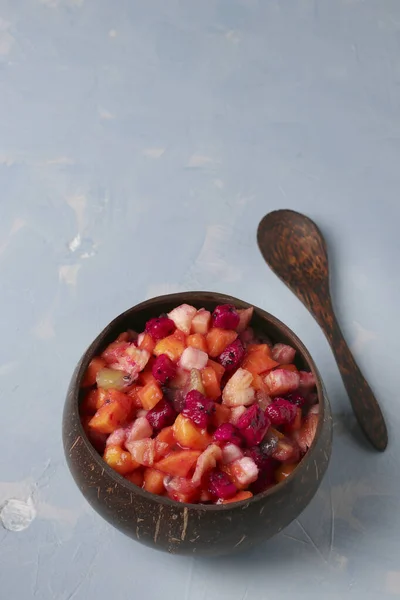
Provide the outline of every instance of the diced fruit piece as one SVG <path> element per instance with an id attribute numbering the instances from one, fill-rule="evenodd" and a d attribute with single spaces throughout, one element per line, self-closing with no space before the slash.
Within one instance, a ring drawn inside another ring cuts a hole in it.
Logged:
<path id="1" fill-rule="evenodd" d="M 197 369 L 191 369 L 188 382 L 186 385 L 187 392 L 193 391 L 197 391 L 206 396 L 206 391 L 203 384 L 202 376 L 201 372 Z"/>
<path id="2" fill-rule="evenodd" d="M 164 479 L 164 485 L 170 498 L 176 501 L 184 503 L 194 503 L 198 501 L 200 492 L 199 488 L 196 486 L 194 486 L 191 480 L 183 477 L 174 477 L 166 476 Z"/>
<path id="3" fill-rule="evenodd" d="M 285 397 L 288 401 L 297 406 L 301 408 L 305 404 L 306 400 L 300 393 L 296 392 L 288 393 Z"/>
<path id="4" fill-rule="evenodd" d="M 126 444 L 138 440 L 140 440 L 151 437 L 153 433 L 152 427 L 146 417 L 138 417 L 129 428 L 127 434 Z"/>
<path id="5" fill-rule="evenodd" d="M 94 429 L 92 429 L 89 425 L 91 419 L 91 415 L 83 415 L 81 418 L 82 426 L 88 438 L 95 449 L 101 454 L 103 454 L 106 445 L 107 435 L 103 433 L 99 432 Z"/>
<path id="6" fill-rule="evenodd" d="M 266 413 L 272 425 L 276 427 L 277 426 L 289 424 L 293 422 L 297 414 L 297 407 L 289 402 L 290 401 L 277 397 L 272 403 L 268 405 L 266 409 Z"/>
<path id="7" fill-rule="evenodd" d="M 251 345 L 256 343 L 257 341 L 253 330 L 251 327 L 247 327 L 244 331 L 240 333 L 240 338 L 245 348 L 248 348 L 250 344 Z"/>
<path id="8" fill-rule="evenodd" d="M 208 354 L 212 357 L 217 357 L 224 351 L 226 347 L 230 344 L 236 339 L 238 335 L 235 331 L 227 330 L 220 328 L 212 328 L 208 333 L 206 337 L 208 349 Z"/>
<path id="9" fill-rule="evenodd" d="M 149 334 L 156 341 L 166 337 L 173 333 L 175 329 L 175 323 L 167 317 L 163 316 L 156 318 L 150 319 L 146 324 L 145 328 L 145 332 Z"/>
<path id="10" fill-rule="evenodd" d="M 205 335 L 209 331 L 211 323 L 211 313 L 204 309 L 200 309 L 194 316 L 191 323 L 191 332 Z"/>
<path id="11" fill-rule="evenodd" d="M 223 305 L 218 305 L 215 309 L 212 315 L 213 326 L 219 328 L 229 330 L 234 330 L 239 326 L 240 318 L 234 306 L 229 304 L 225 304 Z"/>
<path id="12" fill-rule="evenodd" d="M 234 444 L 241 447 L 243 441 L 242 437 L 239 431 L 236 427 L 229 423 L 224 423 L 217 428 L 213 435 L 214 440 L 218 442 Z"/>
<path id="13" fill-rule="evenodd" d="M 131 375 L 132 378 L 136 377 L 146 366 L 150 358 L 150 353 L 146 350 L 137 348 L 133 342 L 126 349 L 116 362 L 110 365 L 113 369 L 119 369 L 126 372 Z"/>
<path id="14" fill-rule="evenodd" d="M 248 446 L 254 446 L 260 443 L 264 437 L 270 425 L 269 419 L 266 415 L 260 408 L 258 405 L 253 405 L 240 417 L 237 426 L 242 436 L 245 440 Z"/>
<path id="15" fill-rule="evenodd" d="M 280 364 L 289 364 L 293 363 L 296 354 L 296 350 L 290 346 L 282 343 L 278 343 L 273 346 L 272 351 L 272 358 Z"/>
<path id="16" fill-rule="evenodd" d="M 155 467 L 159 470 L 166 474 L 173 476 L 186 477 L 194 466 L 202 452 L 194 450 L 180 450 L 169 454 L 167 456 L 156 463 Z"/>
<path id="17" fill-rule="evenodd" d="M 142 487 L 143 481 L 143 473 L 142 469 L 137 469 L 132 473 L 125 476 L 125 480 L 126 479 L 139 487 Z"/>
<path id="18" fill-rule="evenodd" d="M 223 403 L 231 407 L 239 406 L 241 405 L 246 406 L 252 404 L 255 399 L 255 390 L 251 386 L 253 377 L 251 373 L 243 368 L 239 368 L 228 381 L 222 393 Z"/>
<path id="19" fill-rule="evenodd" d="M 229 464 L 243 457 L 243 453 L 241 449 L 237 445 L 233 444 L 226 444 L 222 449 L 222 463 L 225 465 Z"/>
<path id="20" fill-rule="evenodd" d="M 316 414 L 311 413 L 306 416 L 300 430 L 296 433 L 296 439 L 301 451 L 306 452 L 308 448 L 310 448 L 314 440 L 316 432 L 318 426 L 319 416 Z"/>
<path id="21" fill-rule="evenodd" d="M 220 447 L 215 444 L 211 444 L 199 457 L 197 460 L 196 467 L 192 479 L 192 483 L 197 486 L 201 484 L 203 476 L 212 469 L 216 467 L 217 461 L 221 461 L 222 457 L 222 453 Z"/>
<path id="22" fill-rule="evenodd" d="M 241 341 L 237 338 L 235 341 L 228 345 L 218 358 L 218 360 L 222 366 L 226 369 L 227 372 L 233 371 L 239 367 L 243 360 L 245 355 L 245 351 Z"/>
<path id="23" fill-rule="evenodd" d="M 252 386 L 255 390 L 260 391 L 267 393 L 269 392 L 268 388 L 264 381 L 263 376 L 256 374 L 253 373 L 253 377 Z"/>
<path id="24" fill-rule="evenodd" d="M 251 307 L 247 309 L 241 309 L 237 311 L 237 312 L 239 316 L 239 322 L 236 328 L 236 332 L 240 333 L 244 332 L 250 324 L 254 311 L 254 307 Z"/>
<path id="25" fill-rule="evenodd" d="M 264 411 L 265 411 L 267 407 L 271 404 L 272 400 L 269 395 L 266 392 L 258 390 L 256 392 L 256 402 L 260 408 Z"/>
<path id="26" fill-rule="evenodd" d="M 216 371 L 211 367 L 205 367 L 201 373 L 202 381 L 204 388 L 204 392 L 206 396 L 216 401 L 221 395 L 220 383 L 217 376 Z"/>
<path id="27" fill-rule="evenodd" d="M 164 385 L 175 377 L 177 369 L 175 363 L 165 354 L 160 354 L 155 360 L 152 367 L 152 374 L 155 379 L 162 385 Z"/>
<path id="28" fill-rule="evenodd" d="M 103 458 L 107 464 L 121 475 L 125 475 L 133 471 L 140 465 L 133 460 L 131 454 L 128 452 L 123 450 L 120 446 L 112 445 L 108 445 L 105 450 Z"/>
<path id="29" fill-rule="evenodd" d="M 190 333 L 192 321 L 195 316 L 197 312 L 196 308 L 190 305 L 186 304 L 182 304 L 171 311 L 168 316 L 174 323 L 177 328 L 181 331 L 187 335 L 191 334 Z"/>
<path id="30" fill-rule="evenodd" d="M 238 489 L 243 489 L 247 487 L 256 480 L 258 476 L 259 470 L 256 464 L 252 458 L 246 456 L 235 461 L 225 468 L 229 468 L 229 473 L 233 482 Z"/>
<path id="31" fill-rule="evenodd" d="M 162 429 L 158 434 L 156 438 L 156 440 L 167 445 L 167 453 L 172 450 L 176 448 L 176 441 L 174 435 L 173 428 L 174 427 L 170 426 Z"/>
<path id="32" fill-rule="evenodd" d="M 207 433 L 206 429 L 202 429 L 194 425 L 191 420 L 180 414 L 179 414 L 173 426 L 173 430 L 176 441 L 183 447 L 195 450 L 204 450 L 209 444 L 211 440 L 211 436 Z"/>
<path id="33" fill-rule="evenodd" d="M 146 438 L 144 439 L 128 442 L 128 440 L 125 444 L 133 459 L 133 460 L 142 465 L 150 467 L 153 466 L 156 456 L 156 440 L 154 439 Z"/>
<path id="34" fill-rule="evenodd" d="M 313 373 L 304 371 L 299 371 L 300 379 L 299 387 L 298 392 L 306 396 L 311 392 L 315 390 L 316 382 L 315 377 Z"/>
<path id="35" fill-rule="evenodd" d="M 296 365 L 292 364 L 281 364 L 280 366 L 279 364 L 279 369 L 287 371 L 296 372 L 298 372 Z"/>
<path id="36" fill-rule="evenodd" d="M 300 381 L 300 376 L 298 372 L 292 372 L 281 369 L 277 369 L 270 372 L 266 375 L 264 380 L 268 387 L 270 396 L 283 396 L 288 393 L 294 391 L 298 388 Z"/>
<path id="37" fill-rule="evenodd" d="M 142 387 L 150 383 L 157 384 L 159 384 L 157 380 L 154 376 L 152 372 L 152 367 L 154 363 L 153 361 L 151 366 L 147 365 L 145 369 L 140 373 L 139 377 L 138 382 Z"/>
<path id="38" fill-rule="evenodd" d="M 90 387 L 96 384 L 97 373 L 106 366 L 106 362 L 103 358 L 95 357 L 90 362 L 88 366 L 85 374 L 81 383 L 81 387 Z"/>
<path id="39" fill-rule="evenodd" d="M 207 363 L 207 367 L 211 367 L 215 372 L 219 383 L 220 383 L 225 372 L 225 368 L 220 364 L 217 362 L 210 359 L 209 359 Z"/>
<path id="40" fill-rule="evenodd" d="M 245 406 L 239 406 L 231 409 L 231 416 L 229 422 L 236 426 L 237 426 L 238 423 L 241 417 L 246 411 L 247 410 Z"/>
<path id="41" fill-rule="evenodd" d="M 131 380 L 130 376 L 122 371 L 109 368 L 103 368 L 97 372 L 96 380 L 97 386 L 106 389 L 113 388 L 118 390 L 122 390 L 130 384 Z"/>
<path id="42" fill-rule="evenodd" d="M 156 356 L 160 356 L 162 354 L 166 354 L 173 362 L 177 362 L 181 356 L 185 348 L 185 344 L 175 336 L 171 335 L 157 342 L 153 352 Z"/>
<path id="43" fill-rule="evenodd" d="M 145 350 L 152 354 L 155 346 L 155 340 L 149 333 L 145 333 L 138 337 L 138 347 L 143 350 Z"/>
<path id="44" fill-rule="evenodd" d="M 156 494 L 158 495 L 162 494 L 165 488 L 163 483 L 165 474 L 153 468 L 146 468 L 144 471 L 143 488 L 150 493 Z"/>
<path id="45" fill-rule="evenodd" d="M 215 403 L 215 412 L 212 417 L 211 422 L 212 426 L 217 427 L 217 428 L 224 424 L 224 423 L 228 424 L 230 420 L 231 416 L 231 409 L 226 406 L 221 404 Z"/>
<path id="46" fill-rule="evenodd" d="M 120 341 L 111 342 L 103 352 L 101 356 L 106 362 L 109 365 L 118 362 L 119 358 L 123 355 L 130 344 L 129 340 L 127 341 Z"/>
<path id="47" fill-rule="evenodd" d="M 192 347 L 207 353 L 208 351 L 207 343 L 204 335 L 198 334 L 191 334 L 193 335 L 189 335 L 186 339 L 186 344 L 188 347 Z"/>
<path id="48" fill-rule="evenodd" d="M 156 406 L 147 413 L 146 418 L 150 424 L 154 429 L 159 431 L 164 428 L 173 424 L 177 415 L 177 413 L 170 403 L 164 399 L 162 399 L 155 405 Z"/>
<path id="49" fill-rule="evenodd" d="M 248 491 L 240 491 L 233 497 L 229 499 L 224 500 L 221 504 L 228 504 L 242 501 L 247 500 L 253 497 L 252 493 Z"/>
<path id="50" fill-rule="evenodd" d="M 295 469 L 297 467 L 298 463 L 294 463 L 290 464 L 282 464 L 276 469 L 275 474 L 275 478 L 278 483 L 285 480 Z"/>
<path id="51" fill-rule="evenodd" d="M 104 433 L 111 433 L 122 425 L 127 419 L 131 410 L 131 404 L 128 396 L 116 390 L 112 389 L 108 391 L 109 396 L 106 402 L 95 414 L 89 422 L 89 426 L 99 432 Z"/>
<path id="52" fill-rule="evenodd" d="M 189 370 L 194 369 L 201 370 L 207 365 L 208 357 L 207 353 L 192 347 L 187 347 L 183 352 L 180 359 L 179 364 L 183 369 Z"/>
<path id="53" fill-rule="evenodd" d="M 127 393 L 127 394 L 131 401 L 133 407 L 137 409 L 141 409 L 142 405 L 139 396 L 139 392 L 142 388 L 144 386 L 134 385 Z"/>
<path id="54" fill-rule="evenodd" d="M 212 495 L 220 499 L 225 500 L 232 498 L 236 495 L 237 491 L 236 487 L 230 480 L 226 473 L 217 469 L 213 469 L 209 475 L 208 482 L 208 489 Z"/>
<path id="55" fill-rule="evenodd" d="M 129 427 L 122 427 L 117 429 L 113 432 L 107 437 L 106 446 L 118 446 L 123 447 L 124 444 L 127 438 L 128 433 L 130 429 Z"/>
<path id="56" fill-rule="evenodd" d="M 252 458 L 261 472 L 268 471 L 272 471 L 275 464 L 276 464 L 269 453 L 268 449 L 265 450 L 263 446 L 254 446 L 248 449 L 245 454 L 251 458 Z"/>
<path id="57" fill-rule="evenodd" d="M 302 425 L 302 409 L 297 406 L 295 406 L 296 410 L 296 414 L 294 419 L 290 423 L 285 425 L 285 432 L 287 433 L 291 433 L 300 430 Z"/>
<path id="58" fill-rule="evenodd" d="M 138 396 L 141 402 L 143 409 L 150 410 L 155 407 L 158 402 L 162 399 L 163 395 L 161 390 L 158 385 L 153 383 L 149 383 L 142 388 L 138 393 Z"/>
<path id="59" fill-rule="evenodd" d="M 263 373 L 279 365 L 271 356 L 271 352 L 269 346 L 266 344 L 261 344 L 257 345 L 249 346 L 247 353 L 241 366 L 252 373 L 257 374 Z"/>
<path id="60" fill-rule="evenodd" d="M 204 429 L 209 425 L 211 417 L 215 411 L 215 406 L 213 401 L 207 398 L 202 394 L 195 390 L 191 390 L 186 396 L 183 410 L 181 414 L 190 419 L 197 426 Z"/>
<path id="61" fill-rule="evenodd" d="M 272 454 L 273 458 L 281 462 L 298 462 L 299 458 L 299 448 L 295 442 L 285 437 L 279 440 Z"/>

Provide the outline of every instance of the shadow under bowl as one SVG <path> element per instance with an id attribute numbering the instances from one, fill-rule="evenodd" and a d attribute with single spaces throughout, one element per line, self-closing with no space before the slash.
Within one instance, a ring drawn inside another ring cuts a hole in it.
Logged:
<path id="1" fill-rule="evenodd" d="M 285 480 L 265 492 L 239 503 L 223 505 L 183 504 L 149 493 L 126 480 L 107 465 L 91 444 L 82 427 L 79 414 L 80 384 L 89 362 L 122 332 L 128 329 L 143 330 L 146 321 L 183 303 L 212 310 L 219 304 L 230 303 L 241 309 L 252 305 L 228 295 L 210 292 L 184 292 L 149 299 L 126 311 L 113 320 L 90 345 L 76 367 L 69 386 L 63 414 L 63 444 L 68 466 L 77 485 L 88 502 L 102 517 L 122 532 L 145 545 L 172 553 L 216 556 L 244 550 L 275 535 L 296 519 L 309 503 L 318 489 L 329 462 L 332 443 L 332 420 L 329 402 L 318 370 L 308 351 L 299 339 L 286 325 L 262 309 L 255 307 L 251 325 L 257 331 L 263 332 L 275 342 L 287 343 L 297 350 L 297 367 L 310 370 L 315 374 L 320 408 L 320 418 L 314 442 L 293 473 Z"/>

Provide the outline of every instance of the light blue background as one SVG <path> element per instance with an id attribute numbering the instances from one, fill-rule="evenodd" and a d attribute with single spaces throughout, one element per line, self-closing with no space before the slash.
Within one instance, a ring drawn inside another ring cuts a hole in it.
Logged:
<path id="1" fill-rule="evenodd" d="M 200 600 L 263 600 L 267 598 L 374 599 L 400 597 L 400 480 L 398 341 L 399 337 L 400 101 L 400 2 L 396 0 L 187 0 L 0 0 L 0 289 L 1 307 L 0 389 L 2 412 L 0 443 L 0 500 L 33 498 L 38 514 L 29 528 L 17 534 L 0 528 L 0 597 L 18 600 L 125 600 L 129 598 Z M 83 350 L 110 319 L 131 305 L 159 293 L 193 289 L 224 291 L 259 305 L 285 321 L 306 342 L 322 373 L 335 412 L 334 451 L 329 471 L 315 499 L 301 517 L 277 538 L 245 556 L 215 560 L 172 557 L 146 549 L 110 528 L 84 501 L 66 469 L 60 441 L 61 412 L 70 375 Z M 384 456 L 372 452 L 359 436 L 335 363 L 322 333 L 303 307 L 267 268 L 256 247 L 255 234 L 260 217 L 275 208 L 294 208 L 314 218 L 326 235 L 331 250 L 335 304 L 348 341 L 383 406 L 389 427 L 390 445 Z"/>

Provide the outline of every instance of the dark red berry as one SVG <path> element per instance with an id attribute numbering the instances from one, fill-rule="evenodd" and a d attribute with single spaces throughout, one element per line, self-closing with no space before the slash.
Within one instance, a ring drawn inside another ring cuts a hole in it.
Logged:
<path id="1" fill-rule="evenodd" d="M 237 490 L 234 484 L 233 484 L 225 473 L 217 469 L 215 469 L 210 472 L 208 479 L 208 489 L 210 493 L 218 498 L 223 499 L 227 499 L 231 498 L 236 495 Z"/>
<path id="2" fill-rule="evenodd" d="M 269 418 L 273 426 L 279 426 L 285 424 L 289 424 L 293 421 L 297 414 L 297 406 L 288 401 L 283 398 L 276 398 L 273 402 L 266 407 L 266 414 Z"/>
<path id="3" fill-rule="evenodd" d="M 214 433 L 213 437 L 215 441 L 234 444 L 234 445 L 241 446 L 243 441 L 241 436 L 237 428 L 233 425 L 229 423 L 224 423 L 219 426 Z"/>
<path id="4" fill-rule="evenodd" d="M 270 425 L 270 421 L 266 414 L 261 409 L 258 405 L 253 405 L 240 417 L 237 426 L 241 434 L 244 438 L 248 446 L 256 446 L 262 441 Z"/>
<path id="5" fill-rule="evenodd" d="M 158 402 L 156 406 L 147 413 L 146 417 L 151 426 L 156 430 L 160 430 L 164 428 L 173 424 L 177 415 L 177 413 L 169 402 L 164 399 Z"/>
<path id="6" fill-rule="evenodd" d="M 167 317 L 163 316 L 151 319 L 146 323 L 145 330 L 156 341 L 165 337 L 173 333 L 176 327 L 173 321 Z"/>
<path id="7" fill-rule="evenodd" d="M 227 372 L 232 371 L 238 368 L 242 362 L 245 355 L 245 350 L 242 343 L 238 338 L 234 342 L 228 345 L 218 358 L 218 360 Z"/>
<path id="8" fill-rule="evenodd" d="M 161 385 L 165 385 L 168 381 L 174 378 L 176 374 L 176 366 L 168 356 L 164 354 L 160 354 L 156 359 L 153 365 L 152 370 L 152 374 L 155 378 Z"/>
<path id="9" fill-rule="evenodd" d="M 182 414 L 190 419 L 193 423 L 202 428 L 206 428 L 209 424 L 211 416 L 215 413 L 215 405 L 213 401 L 208 399 L 202 394 L 196 390 L 191 390 L 186 396 L 183 411 L 182 409 Z"/>
<path id="10" fill-rule="evenodd" d="M 218 305 L 212 314 L 212 318 L 214 327 L 225 329 L 230 329 L 235 330 L 239 324 L 240 317 L 233 305 L 225 304 L 223 305 Z"/>

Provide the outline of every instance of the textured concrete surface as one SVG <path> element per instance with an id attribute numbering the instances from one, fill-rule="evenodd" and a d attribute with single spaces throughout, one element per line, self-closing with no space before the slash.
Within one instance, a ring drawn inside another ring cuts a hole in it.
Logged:
<path id="1" fill-rule="evenodd" d="M 0 596 L 17 600 L 75 600 L 178 597 L 184 600 L 263 600 L 267 598 L 375 599 L 400 596 L 400 527 L 398 355 L 400 172 L 400 3 L 396 0 L 204 0 L 198 3 L 175 0 L 0 0 L 0 290 L 1 306 L 0 393 L 3 410 L 0 443 L 0 505 L 5 505 L 5 524 L 13 529 L 14 509 L 23 515 L 23 529 L 19 532 L 0 527 Z M 329 471 L 315 499 L 300 518 L 274 540 L 246 555 L 217 560 L 178 558 L 151 551 L 118 534 L 88 507 L 66 469 L 60 438 L 61 411 L 69 378 L 82 351 L 111 318 L 142 299 L 166 292 L 192 289 L 225 291 L 268 309 L 292 327 L 313 353 L 326 384 L 335 415 L 334 451 Z M 391 444 L 383 456 L 370 451 L 359 434 L 328 345 L 307 311 L 266 267 L 256 247 L 255 232 L 260 217 L 275 208 L 294 208 L 314 218 L 326 235 L 331 251 L 335 305 L 346 336 L 385 411 Z"/>

